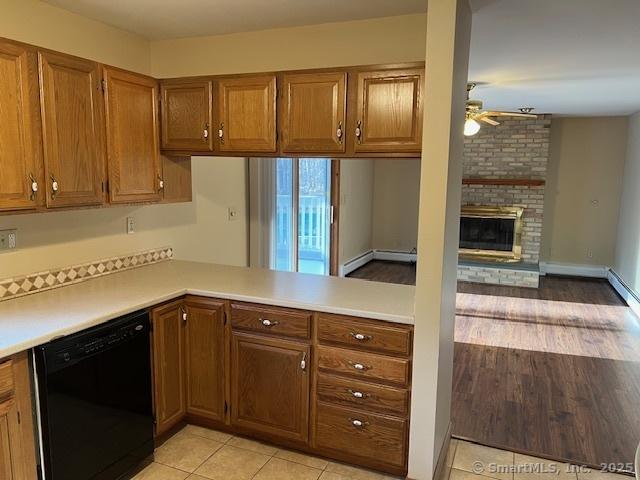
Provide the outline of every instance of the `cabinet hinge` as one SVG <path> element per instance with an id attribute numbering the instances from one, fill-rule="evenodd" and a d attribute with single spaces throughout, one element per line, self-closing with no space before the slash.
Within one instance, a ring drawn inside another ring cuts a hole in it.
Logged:
<path id="1" fill-rule="evenodd" d="M 228 410 L 228 405 L 226 401 L 224 403 L 224 413 L 227 414 Z"/>
<path id="2" fill-rule="evenodd" d="M 104 94 L 106 91 L 106 82 L 103 78 L 101 81 L 101 89 Z"/>
<path id="3" fill-rule="evenodd" d="M 223 314 L 223 325 L 226 326 L 228 321 L 228 315 L 226 311 L 224 311 Z"/>

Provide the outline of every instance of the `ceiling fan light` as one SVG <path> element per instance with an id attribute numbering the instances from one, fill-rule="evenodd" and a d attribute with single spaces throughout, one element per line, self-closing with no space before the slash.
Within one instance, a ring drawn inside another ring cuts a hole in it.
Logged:
<path id="1" fill-rule="evenodd" d="M 478 133 L 481 127 L 479 123 L 476 120 L 469 118 L 465 120 L 464 129 L 464 135 L 467 136 L 472 136 Z"/>

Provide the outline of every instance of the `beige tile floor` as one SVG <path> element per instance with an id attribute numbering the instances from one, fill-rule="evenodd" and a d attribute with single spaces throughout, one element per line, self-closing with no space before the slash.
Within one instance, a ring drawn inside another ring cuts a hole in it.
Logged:
<path id="1" fill-rule="evenodd" d="M 267 444 L 196 426 L 188 425 L 156 450 L 154 463 L 136 476 L 134 480 L 361 480 L 392 480 L 397 478 L 355 467 L 283 449 Z M 447 461 L 448 478 L 442 480 L 629 480 L 633 477 L 595 471 L 457 440 L 452 440 Z"/>
<path id="2" fill-rule="evenodd" d="M 136 476 L 133 480 L 321 480 L 393 480 L 397 478 L 355 467 L 275 447 L 271 445 L 192 425 L 188 425 L 171 438 L 155 451 L 155 462 Z"/>
<path id="3" fill-rule="evenodd" d="M 448 466 L 451 467 L 448 480 L 553 480 L 631 480 L 635 477 L 597 471 L 586 468 L 524 455 L 504 450 L 479 445 L 472 443 L 454 439 L 451 444 L 447 461 Z"/>

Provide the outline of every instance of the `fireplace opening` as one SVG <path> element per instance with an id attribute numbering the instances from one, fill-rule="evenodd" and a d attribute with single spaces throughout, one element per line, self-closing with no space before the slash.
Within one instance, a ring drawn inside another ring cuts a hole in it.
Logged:
<path id="1" fill-rule="evenodd" d="M 464 206 L 461 212 L 460 227 L 459 252 L 461 257 L 500 262 L 511 261 L 519 261 L 521 257 L 521 240 L 523 207 L 515 207 Z"/>
<path id="2" fill-rule="evenodd" d="M 467 249 L 496 250 L 508 252 L 512 250 L 515 224 L 515 219 L 466 217 L 461 217 L 460 234 L 460 247 Z"/>

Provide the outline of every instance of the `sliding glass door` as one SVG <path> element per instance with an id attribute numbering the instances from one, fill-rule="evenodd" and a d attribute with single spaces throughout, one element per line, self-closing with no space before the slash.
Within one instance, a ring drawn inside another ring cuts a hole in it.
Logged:
<path id="1" fill-rule="evenodd" d="M 275 206 L 272 225 L 272 243 L 271 268 L 282 270 L 326 275 L 330 274 L 332 209 L 331 205 L 331 160 L 314 158 L 292 159 L 281 158 L 275 161 Z"/>

